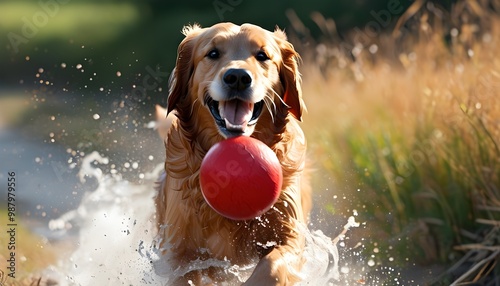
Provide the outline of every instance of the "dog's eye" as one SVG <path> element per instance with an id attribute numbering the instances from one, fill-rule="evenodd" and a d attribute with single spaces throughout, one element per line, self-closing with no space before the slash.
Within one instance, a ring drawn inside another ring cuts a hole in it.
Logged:
<path id="1" fill-rule="evenodd" d="M 265 61 L 269 59 L 269 58 L 265 52 L 264 51 L 260 51 L 255 55 L 257 56 L 255 56 L 258 61 Z"/>
<path id="2" fill-rule="evenodd" d="M 208 52 L 206 56 L 211 59 L 218 59 L 220 56 L 220 54 L 218 50 L 217 49 L 213 49 Z"/>

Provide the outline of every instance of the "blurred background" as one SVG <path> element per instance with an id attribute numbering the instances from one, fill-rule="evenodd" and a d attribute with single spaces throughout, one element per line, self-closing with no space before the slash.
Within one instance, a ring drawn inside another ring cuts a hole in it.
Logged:
<path id="1" fill-rule="evenodd" d="M 170 2 L 162 1 L 86 1 L 78 0 L 48 1 L 1 1 L 0 6 L 2 14 L 0 26 L 3 35 L 1 48 L 0 63 L 4 67 L 0 72 L 3 87 L 18 87 L 21 81 L 28 86 L 33 85 L 33 80 L 30 76 L 42 66 L 53 76 L 53 84 L 70 86 L 84 83 L 91 87 L 109 85 L 111 79 L 115 84 L 132 83 L 131 75 L 143 72 L 145 66 L 160 66 L 165 70 L 171 70 L 175 59 L 175 53 L 178 43 L 183 39 L 180 31 L 184 25 L 196 23 L 207 26 L 224 21 L 239 23 L 251 22 L 270 30 L 278 26 L 286 29 L 290 28 L 290 13 L 294 13 L 304 24 L 306 29 L 316 38 L 320 37 L 321 31 L 311 18 L 311 13 L 319 12 L 326 18 L 335 19 L 336 28 L 341 34 L 356 26 L 360 27 L 373 19 L 370 12 L 383 10 L 392 5 L 397 14 L 384 21 L 382 28 L 391 28 L 397 18 L 412 2 L 406 0 L 398 1 L 394 0 L 370 1 L 364 0 L 328 2 L 322 1 L 297 1 L 277 2 L 233 0 L 207 1 L 203 2 L 195 1 Z M 78 64 L 85 65 L 88 73 L 90 68 L 101 72 L 90 82 L 76 82 L 73 67 Z M 123 77 L 116 79 L 116 70 L 122 71 Z M 65 63 L 68 69 L 61 71 L 60 63 Z"/>
<path id="2" fill-rule="evenodd" d="M 39 178 L 51 178 L 42 183 L 37 179 L 25 179 L 24 183 L 30 185 L 30 189 L 39 190 L 36 198 L 23 202 L 35 217 L 48 219 L 74 206 L 83 192 L 77 190 L 72 196 L 64 193 L 62 202 L 38 203 L 38 196 L 47 199 L 60 189 L 74 189 L 76 170 L 66 166 L 76 166 L 79 157 L 93 150 L 105 151 L 117 160 L 116 165 L 132 164 L 144 157 L 143 151 L 147 149 L 154 160 L 143 161 L 140 167 L 145 169 L 162 160 L 162 148 L 153 131 L 143 127 L 154 118 L 155 103 L 165 106 L 168 77 L 175 64 L 177 46 L 184 37 L 180 32 L 184 25 L 198 23 L 205 27 L 221 21 L 240 23 L 250 22 L 271 30 L 277 26 L 287 31 L 301 53 L 315 48 L 316 42 L 331 37 L 328 32 L 343 36 L 355 27 L 361 27 L 374 19 L 373 13 L 390 9 L 396 14 L 383 15 L 375 33 L 391 29 L 397 19 L 412 2 L 406 1 L 368 1 L 364 0 L 328 2 L 322 1 L 299 1 L 279 2 L 232 0 L 167 2 L 163 1 L 114 1 L 70 0 L 0 1 L 0 33 L 1 37 L 0 54 L 0 123 L 5 135 L 2 158 L 2 168 L 17 166 L 22 172 L 36 165 L 37 172 L 50 172 L 51 176 L 39 174 Z M 58 147 L 64 151 L 61 157 L 50 151 L 38 152 L 40 147 L 53 148 Z M 329 18 L 331 31 L 325 31 L 322 25 Z M 23 147 L 25 143 L 30 145 L 25 147 L 23 152 L 10 152 Z M 54 184 L 69 184 L 68 186 L 56 188 Z M 68 155 L 76 158 L 68 163 Z"/>
<path id="3" fill-rule="evenodd" d="M 0 174 L 2 201 L 7 199 L 6 179 L 10 171 L 16 171 L 19 187 L 16 199 L 18 216 L 26 227 L 24 238 L 35 232 L 34 244 L 27 238 L 26 253 L 42 253 L 40 248 L 31 249 L 29 245 L 44 245 L 46 259 L 28 259 L 25 276 L 55 260 L 50 246 L 55 239 L 47 227 L 49 221 L 78 206 L 84 194 L 95 189 L 97 183 L 91 179 L 84 183 L 78 177 L 81 159 L 95 150 L 110 158 L 110 163 L 101 167 L 106 174 L 120 174 L 124 179 L 140 184 L 146 174 L 164 160 L 163 144 L 154 128 L 156 103 L 165 106 L 169 75 L 174 66 L 177 47 L 183 37 L 180 31 L 184 25 L 198 23 L 203 27 L 227 20 L 238 24 L 249 22 L 271 30 L 277 26 L 284 29 L 303 59 L 302 66 L 304 97 L 309 111 L 303 124 L 309 143 L 310 157 L 314 162 L 313 183 L 316 194 L 312 228 L 322 230 L 331 237 L 337 236 L 349 216 L 355 215 L 362 225 L 352 230 L 342 246 L 344 271 L 358 267 L 345 285 L 449 285 L 454 281 L 476 285 L 499 285 L 500 151 L 500 106 L 499 102 L 500 62 L 498 55 L 500 0 L 417 0 L 265 1 L 229 0 L 169 2 L 165 1 L 61 0 L 2 0 L 0 6 Z M 7 217 L 4 208 L 0 207 L 1 221 Z"/>

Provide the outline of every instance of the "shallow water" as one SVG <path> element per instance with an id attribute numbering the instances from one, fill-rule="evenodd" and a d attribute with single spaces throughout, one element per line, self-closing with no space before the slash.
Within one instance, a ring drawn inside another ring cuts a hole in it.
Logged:
<path id="1" fill-rule="evenodd" d="M 160 257 L 155 246 L 155 233 L 153 219 L 154 209 L 155 183 L 162 169 L 162 165 L 145 174 L 140 184 L 128 182 L 118 174 L 105 174 L 100 167 L 109 163 L 108 159 L 101 156 L 96 151 L 83 158 L 79 176 L 81 180 L 97 180 L 97 188 L 92 192 L 86 194 L 78 208 L 68 212 L 49 223 L 50 229 L 62 239 L 70 237 L 71 233 L 77 228 L 76 247 L 68 257 L 61 257 L 57 264 L 47 269 L 46 274 L 63 285 L 168 285 L 172 280 L 188 271 L 216 266 L 224 268 L 233 281 L 244 281 L 250 274 L 255 265 L 232 265 L 229 261 L 219 260 L 194 261 L 187 269 L 180 269 L 168 263 L 168 257 Z M 299 285 L 347 285 L 340 282 L 342 274 L 339 268 L 339 252 L 332 238 L 325 236 L 321 230 L 309 230 L 304 226 L 303 231 L 306 236 L 306 245 L 304 256 L 306 262 L 300 274 L 304 281 Z M 346 225 L 345 229 L 357 226 L 353 216 Z"/>

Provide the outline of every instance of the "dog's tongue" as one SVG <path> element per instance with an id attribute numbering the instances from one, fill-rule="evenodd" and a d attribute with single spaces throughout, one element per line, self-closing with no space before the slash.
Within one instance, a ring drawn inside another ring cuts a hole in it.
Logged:
<path id="1" fill-rule="evenodd" d="M 237 128 L 245 130 L 246 126 L 251 119 L 253 111 L 253 103 L 247 102 L 240 100 L 231 100 L 229 101 L 220 102 L 219 106 L 221 107 L 219 111 L 222 117 L 226 122 L 226 126 L 231 129 Z"/>

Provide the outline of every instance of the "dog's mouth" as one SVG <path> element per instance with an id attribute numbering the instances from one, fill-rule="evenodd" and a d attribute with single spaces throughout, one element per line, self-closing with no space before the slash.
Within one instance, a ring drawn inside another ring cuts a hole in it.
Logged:
<path id="1" fill-rule="evenodd" d="M 241 135 L 249 135 L 248 130 L 256 124 L 262 112 L 264 104 L 263 100 L 256 103 L 249 102 L 238 99 L 233 99 L 226 101 L 219 101 L 213 100 L 209 95 L 205 99 L 205 103 L 212 115 L 218 127 L 225 136 L 229 137 Z"/>

